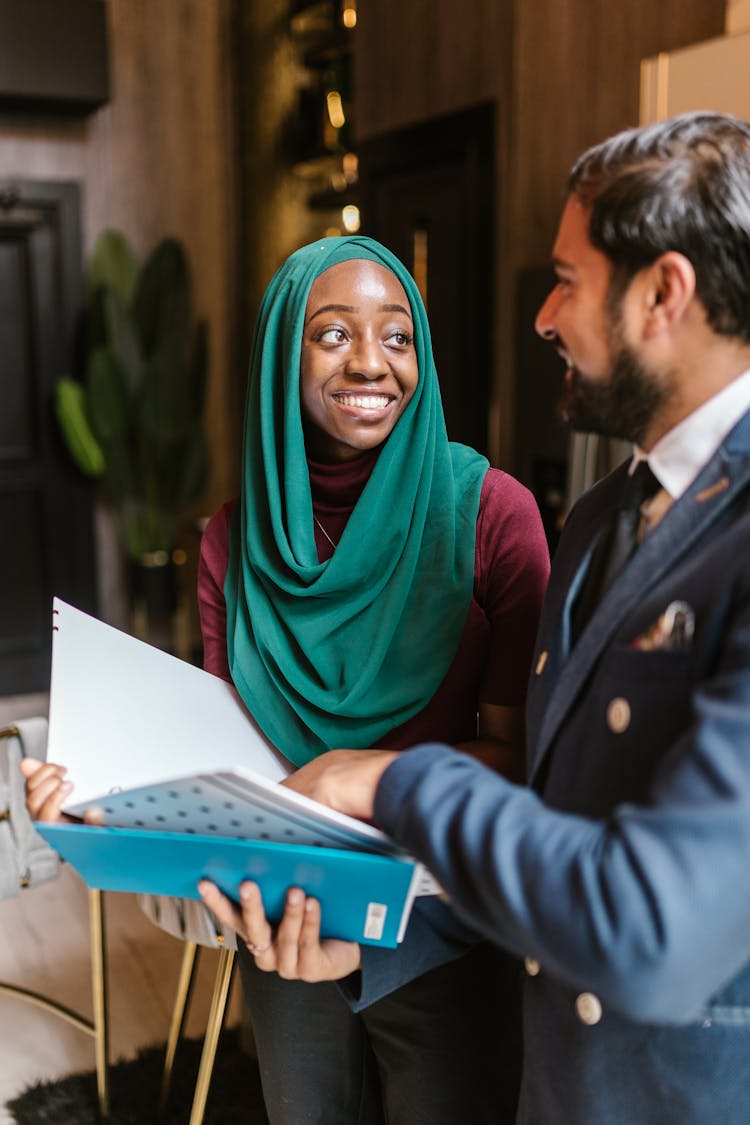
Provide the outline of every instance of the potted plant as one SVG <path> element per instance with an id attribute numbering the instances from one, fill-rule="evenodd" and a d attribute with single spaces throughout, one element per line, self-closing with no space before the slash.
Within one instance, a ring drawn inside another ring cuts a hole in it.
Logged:
<path id="1" fill-rule="evenodd" d="M 56 385 L 55 409 L 64 439 L 76 464 L 87 475 L 101 479 L 125 551 L 131 563 L 135 595 L 145 598 L 152 613 L 159 612 L 153 598 L 160 587 L 168 599 L 173 598 L 171 561 L 186 510 L 199 495 L 207 478 L 208 454 L 202 422 L 207 364 L 207 327 L 205 321 L 194 321 L 189 272 L 184 248 L 174 237 L 161 240 L 141 267 L 124 235 L 109 229 L 99 237 L 86 268 L 86 303 L 83 319 L 83 353 L 79 377 L 63 376 Z"/>

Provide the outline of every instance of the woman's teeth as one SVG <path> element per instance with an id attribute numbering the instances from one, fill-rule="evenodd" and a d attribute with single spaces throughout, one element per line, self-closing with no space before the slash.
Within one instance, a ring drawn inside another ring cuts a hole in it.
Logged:
<path id="1" fill-rule="evenodd" d="M 338 394 L 334 396 L 341 404 L 351 406 L 368 409 L 383 409 L 388 406 L 390 399 L 387 395 L 342 394 Z"/>

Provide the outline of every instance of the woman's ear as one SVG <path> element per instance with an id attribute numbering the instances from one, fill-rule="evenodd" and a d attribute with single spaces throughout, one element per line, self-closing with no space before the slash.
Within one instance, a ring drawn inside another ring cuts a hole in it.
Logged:
<path id="1" fill-rule="evenodd" d="M 682 319 L 695 296 L 696 288 L 695 270 L 688 258 L 676 251 L 668 251 L 655 260 L 644 272 L 644 336 L 648 338 L 675 328 Z"/>

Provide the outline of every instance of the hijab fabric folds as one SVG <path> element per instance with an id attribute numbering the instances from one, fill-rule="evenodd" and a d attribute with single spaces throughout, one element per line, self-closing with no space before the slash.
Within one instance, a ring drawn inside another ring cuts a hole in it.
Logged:
<path id="1" fill-rule="evenodd" d="M 264 734 L 297 766 L 332 747 L 368 747 L 421 710 L 435 693 L 456 652 L 472 594 L 476 522 L 481 486 L 489 463 L 468 447 L 448 442 L 425 310 L 412 276 L 394 255 L 371 238 L 328 237 L 294 252 L 271 280 L 260 309 L 252 349 L 245 421 L 242 489 L 230 535 L 230 550 L 225 589 L 229 667 L 236 688 Z M 319 564 L 314 538 L 311 494 L 300 408 L 299 379 L 302 335 L 308 294 L 315 278 L 335 264 L 358 257 L 376 262 L 395 274 L 406 291 L 412 311 L 419 376 L 417 389 L 383 447 L 331 559 Z"/>

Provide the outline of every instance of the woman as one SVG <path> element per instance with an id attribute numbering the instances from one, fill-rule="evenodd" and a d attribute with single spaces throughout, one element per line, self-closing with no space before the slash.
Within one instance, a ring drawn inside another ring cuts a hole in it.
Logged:
<path id="1" fill-rule="evenodd" d="M 207 669 L 232 680 L 263 730 L 297 767 L 335 746 L 403 748 L 432 739 L 453 743 L 509 774 L 521 775 L 521 712 L 536 625 L 548 569 L 547 551 L 536 506 L 528 492 L 473 451 L 447 441 L 425 310 L 410 274 L 396 258 L 373 240 L 358 237 L 326 239 L 295 252 L 272 280 L 261 306 L 251 361 L 240 502 L 223 506 L 204 533 L 198 593 Z M 518 1045 L 513 968 L 485 946 L 420 978 L 358 1016 L 350 1012 L 335 985 L 286 981 L 260 971 L 241 942 L 240 961 L 271 1125 L 331 1124 L 386 1120 L 392 1125 L 513 1120 Z"/>
<path id="2" fill-rule="evenodd" d="M 452 743 L 508 774 L 521 775 L 522 708 L 535 631 L 548 571 L 548 556 L 536 504 L 524 488 L 470 449 L 447 441 L 425 310 L 408 270 L 373 239 L 328 238 L 295 252 L 272 279 L 262 303 L 253 344 L 246 414 L 241 497 L 216 513 L 203 535 L 198 587 L 206 669 L 231 681 L 269 739 L 298 767 L 334 746 L 404 748 L 433 739 Z M 520 1045 L 515 967 L 497 951 L 480 945 L 354 1015 L 335 984 L 286 980 L 262 971 L 241 941 L 239 957 L 271 1125 L 381 1125 L 453 1125 L 460 1120 L 496 1125 L 514 1119 Z M 44 766 L 29 782 L 29 809 L 44 819 L 60 808 Z"/>

